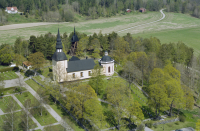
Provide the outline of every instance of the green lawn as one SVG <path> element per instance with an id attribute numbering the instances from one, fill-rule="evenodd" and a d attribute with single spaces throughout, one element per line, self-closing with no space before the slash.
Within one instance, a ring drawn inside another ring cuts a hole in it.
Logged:
<path id="1" fill-rule="evenodd" d="M 50 73 L 49 70 L 53 69 L 50 67 L 41 69 L 42 71 L 42 75 L 47 78 L 49 73 Z"/>
<path id="2" fill-rule="evenodd" d="M 38 122 L 43 126 L 55 123 L 58 121 L 45 109 L 43 109 L 43 113 L 42 116 L 38 114 L 33 115 Z"/>
<path id="3" fill-rule="evenodd" d="M 38 100 L 29 92 L 25 92 L 25 93 L 20 94 L 22 95 L 18 94 L 15 95 L 20 102 L 24 105 L 24 102 L 28 99 L 32 100 L 31 101 L 31 103 L 30 103 L 31 105 L 34 101 Z"/>
<path id="4" fill-rule="evenodd" d="M 0 76 L 5 80 L 9 80 L 18 78 L 18 76 L 15 72 L 11 71 L 7 71 L 9 72 L 4 72 L 0 73 Z"/>
<path id="5" fill-rule="evenodd" d="M 42 87 L 35 82 L 31 79 L 30 79 L 26 81 L 25 81 L 32 89 L 36 91 L 40 88 L 44 88 Z"/>
<path id="6" fill-rule="evenodd" d="M 17 104 L 18 103 L 14 101 L 11 96 L 6 96 L 8 97 L 4 97 L 0 99 L 0 109 L 5 113 L 8 111 L 6 110 L 8 102 L 11 101 L 15 104 L 16 104 L 17 108 L 16 110 L 20 110 L 22 108 Z"/>
<path id="7" fill-rule="evenodd" d="M 17 112 L 15 113 L 17 117 L 16 116 L 17 120 L 14 122 L 16 122 L 15 126 L 17 126 L 16 129 L 17 127 L 17 131 L 22 131 L 22 129 L 19 124 L 23 121 L 22 120 L 20 116 L 21 114 L 21 112 Z M 30 119 L 29 124 L 31 129 L 34 128 L 38 127 L 37 126 L 32 120 L 29 116 L 29 121 Z M 3 124 L 3 120 L 2 120 L 5 116 L 6 115 L 2 115 L 1 117 L 0 115 L 0 131 L 5 131 L 3 130 L 2 130 L 1 126 L 2 127 L 4 123 Z M 1 118 L 2 118 L 2 119 L 1 119 Z"/>
<path id="8" fill-rule="evenodd" d="M 83 129 L 77 125 L 75 121 L 74 120 L 73 121 L 71 117 L 66 114 L 66 113 L 62 111 L 60 106 L 58 106 L 55 104 L 51 102 L 49 105 L 55 110 L 53 111 L 56 111 L 61 117 L 65 117 L 66 119 L 65 120 L 70 126 L 72 128 L 76 131 L 84 131 L 84 129 Z"/>
<path id="9" fill-rule="evenodd" d="M 4 88 L 3 93 L 5 95 L 7 95 L 19 92 L 19 91 L 14 89 L 18 88 L 19 90 L 19 87 L 10 87 L 8 88 Z M 25 91 L 27 90 L 23 87 L 21 87 L 21 91 Z"/>
<path id="10" fill-rule="evenodd" d="M 65 130 L 63 126 L 59 124 L 60 125 L 55 125 L 46 127 L 42 130 L 46 131 L 52 130 L 55 131 L 61 131 Z"/>
<path id="11" fill-rule="evenodd" d="M 0 65 L 0 69 L 7 68 L 9 66 L 4 66 Z"/>

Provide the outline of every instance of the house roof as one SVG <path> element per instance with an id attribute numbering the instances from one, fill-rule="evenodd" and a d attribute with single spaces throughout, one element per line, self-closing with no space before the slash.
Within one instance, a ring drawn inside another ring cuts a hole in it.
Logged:
<path id="1" fill-rule="evenodd" d="M 69 60 L 69 61 L 73 61 L 80 60 L 80 59 L 74 56 L 72 56 Z"/>
<path id="2" fill-rule="evenodd" d="M 17 7 L 6 7 L 7 10 L 17 10 Z"/>
<path id="3" fill-rule="evenodd" d="M 93 59 L 84 59 L 82 60 L 68 61 L 68 66 L 67 71 L 68 73 L 73 72 L 79 71 L 88 70 L 94 69 L 95 64 Z"/>
<path id="4" fill-rule="evenodd" d="M 27 66 L 30 66 L 32 63 L 28 61 L 24 61 L 23 64 Z"/>

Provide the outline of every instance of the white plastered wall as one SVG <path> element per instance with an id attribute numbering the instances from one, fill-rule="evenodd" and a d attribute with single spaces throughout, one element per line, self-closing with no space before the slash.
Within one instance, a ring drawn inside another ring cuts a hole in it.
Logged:
<path id="1" fill-rule="evenodd" d="M 111 63 L 101 63 L 101 64 L 103 67 L 103 74 L 107 76 L 112 76 L 114 73 L 114 62 L 109 62 Z M 110 73 L 109 71 L 108 67 L 109 68 L 110 66 Z"/>
<path id="2" fill-rule="evenodd" d="M 67 80 L 67 73 L 66 69 L 68 66 L 68 64 L 67 60 L 62 61 L 58 61 L 52 60 L 53 70 L 53 79 L 59 81 L 57 82 L 62 82 Z"/>
<path id="3" fill-rule="evenodd" d="M 69 79 L 66 81 L 71 81 L 84 79 L 91 78 L 91 76 L 89 76 L 89 71 L 90 71 L 92 75 L 92 70 L 86 70 L 82 71 L 72 72 L 68 73 L 68 75 L 67 75 Z M 83 72 L 83 77 L 81 77 L 81 72 Z M 73 74 L 75 74 L 75 78 L 73 78 Z"/>

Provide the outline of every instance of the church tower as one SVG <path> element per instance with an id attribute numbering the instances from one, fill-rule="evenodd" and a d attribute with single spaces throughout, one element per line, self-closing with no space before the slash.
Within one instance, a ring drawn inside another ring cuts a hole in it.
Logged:
<path id="1" fill-rule="evenodd" d="M 66 81 L 67 73 L 68 63 L 67 58 L 65 54 L 62 50 L 63 47 L 62 44 L 60 36 L 59 30 L 58 28 L 57 40 L 56 47 L 56 51 L 53 55 L 52 59 L 53 77 L 54 81 L 56 81 L 61 82 Z"/>
<path id="2" fill-rule="evenodd" d="M 73 55 L 71 56 L 75 55 L 75 52 L 77 48 L 79 39 L 78 38 L 75 32 L 75 26 L 74 29 L 74 35 L 72 37 L 71 42 L 72 42 L 70 54 Z"/>

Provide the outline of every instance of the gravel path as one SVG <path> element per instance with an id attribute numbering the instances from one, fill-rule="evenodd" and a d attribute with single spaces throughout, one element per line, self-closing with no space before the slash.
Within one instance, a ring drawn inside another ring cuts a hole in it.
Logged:
<path id="1" fill-rule="evenodd" d="M 0 26 L 0 30 L 10 30 L 13 29 L 11 30 L 15 29 L 24 28 L 37 26 L 46 25 L 55 24 L 59 24 L 57 22 L 53 23 L 49 22 L 40 22 L 36 23 L 29 23 L 15 24 L 10 25 Z M 64 23 L 70 23 L 68 22 L 61 22 Z"/>
<path id="2" fill-rule="evenodd" d="M 158 22 L 164 19 L 165 18 L 165 14 L 163 12 L 164 9 L 161 9 L 160 11 L 163 17 L 161 19 L 151 22 L 139 25 L 128 28 L 123 30 L 117 31 L 118 33 L 128 30 L 138 27 L 150 24 Z"/>

